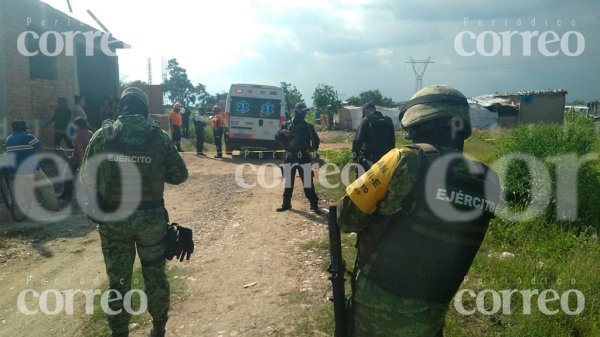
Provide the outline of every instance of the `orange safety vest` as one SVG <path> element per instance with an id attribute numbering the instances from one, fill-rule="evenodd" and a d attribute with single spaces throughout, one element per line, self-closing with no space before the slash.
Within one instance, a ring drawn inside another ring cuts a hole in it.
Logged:
<path id="1" fill-rule="evenodd" d="M 182 126 L 182 116 L 181 114 L 174 111 L 170 113 L 170 121 L 173 126 Z"/>
<path id="2" fill-rule="evenodd" d="M 219 113 L 212 116 L 212 128 L 215 129 L 223 127 L 224 123 L 223 118 L 221 113 Z"/>

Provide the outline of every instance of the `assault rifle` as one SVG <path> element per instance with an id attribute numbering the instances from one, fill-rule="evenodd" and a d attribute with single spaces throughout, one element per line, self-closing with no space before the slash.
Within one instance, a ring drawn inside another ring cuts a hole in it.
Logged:
<path id="1" fill-rule="evenodd" d="M 345 291 L 345 278 L 346 266 L 342 256 L 341 238 L 340 229 L 337 223 L 337 207 L 332 205 L 329 209 L 328 222 L 330 245 L 330 252 L 331 262 L 327 270 L 330 274 L 329 278 L 332 283 L 335 324 L 335 337 L 347 337 L 348 325 L 348 320 L 347 301 Z"/>

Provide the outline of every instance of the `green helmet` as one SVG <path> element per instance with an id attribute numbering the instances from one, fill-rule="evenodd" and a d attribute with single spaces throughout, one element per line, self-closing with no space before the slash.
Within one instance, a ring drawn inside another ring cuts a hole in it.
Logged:
<path id="1" fill-rule="evenodd" d="M 149 105 L 149 101 L 147 96 L 144 91 L 138 88 L 133 86 L 129 86 L 123 91 L 121 97 L 122 101 L 125 97 L 130 96 L 134 97 L 141 101 L 141 102 L 147 106 Z"/>
<path id="2" fill-rule="evenodd" d="M 411 100 L 401 107 L 400 122 L 403 129 L 405 129 L 441 118 L 460 118 L 464 130 L 470 135 L 471 131 L 471 125 L 469 113 L 470 107 L 466 98 L 461 92 L 454 88 L 446 85 L 436 85 L 423 88 L 412 96 Z"/>

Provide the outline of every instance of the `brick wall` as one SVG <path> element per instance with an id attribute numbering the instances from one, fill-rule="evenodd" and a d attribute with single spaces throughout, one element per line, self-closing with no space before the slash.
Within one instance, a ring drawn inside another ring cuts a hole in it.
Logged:
<path id="1" fill-rule="evenodd" d="M 51 117 L 58 97 L 64 96 L 71 100 L 75 92 L 75 57 L 57 56 L 56 63 L 58 76 L 56 81 L 30 79 L 29 58 L 20 54 L 17 48 L 17 39 L 20 34 L 28 30 L 27 17 L 36 17 L 37 8 L 32 6 L 32 2 L 26 1 L 18 6 L 13 5 L 3 8 L 4 16 L 3 24 L 1 33 L 5 42 L 4 46 L 5 58 L 1 61 L 5 64 L 7 99 L 6 106 L 8 122 L 17 119 L 25 119 L 33 126 L 38 125 L 40 134 L 38 136 L 48 144 L 52 143 L 52 128 L 44 127 L 45 121 Z"/>
<path id="2" fill-rule="evenodd" d="M 25 31 L 32 30 L 26 25 L 29 17 L 34 24 L 39 25 L 41 20 L 46 19 L 49 25 L 42 30 L 69 31 L 79 30 L 88 31 L 94 28 L 87 26 L 80 26 L 79 21 L 71 18 L 67 15 L 37 0 L 0 0 L 0 13 L 2 20 L 0 31 L 4 52 L 0 61 L 4 65 L 5 79 L 1 85 L 5 87 L 6 93 L 5 106 L 4 110 L 9 123 L 16 119 L 25 119 L 30 125 L 39 127 L 38 136 L 48 144 L 53 144 L 52 127 L 45 127 L 46 122 L 52 115 L 58 97 L 64 96 L 68 99 L 69 107 L 73 107 L 73 98 L 76 93 L 91 96 L 91 109 L 96 111 L 95 102 L 105 96 L 116 96 L 118 89 L 118 58 L 101 55 L 90 57 L 85 56 L 79 57 L 79 66 L 77 56 L 66 56 L 62 54 L 56 57 L 57 80 L 50 80 L 30 79 L 29 58 L 20 54 L 17 47 L 18 36 Z M 92 121 L 96 117 L 92 110 Z M 0 98 L 2 98 L 2 90 L 0 90 Z M 0 110 L 4 107 L 0 102 Z M 81 92 L 81 86 L 86 92 Z M 58 21 L 57 25 L 51 24 Z"/>
<path id="3" fill-rule="evenodd" d="M 138 87 L 145 92 L 148 97 L 149 101 L 149 115 L 160 115 L 164 114 L 163 103 L 163 96 L 162 85 L 139 85 Z M 120 97 L 123 87 L 119 92 L 119 97 Z"/>

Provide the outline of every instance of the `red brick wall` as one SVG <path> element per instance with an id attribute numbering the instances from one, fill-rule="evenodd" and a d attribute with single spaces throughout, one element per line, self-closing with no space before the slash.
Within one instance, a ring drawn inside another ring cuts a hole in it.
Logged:
<path id="1" fill-rule="evenodd" d="M 40 80 L 30 80 L 29 59 L 18 52 L 17 45 L 17 39 L 20 34 L 28 30 L 27 23 L 27 17 L 35 17 L 37 7 L 32 8 L 29 1 L 24 1 L 22 6 L 15 6 L 3 7 L 3 24 L 0 33 L 3 34 L 5 56 L 2 61 L 5 66 L 7 94 L 6 108 L 9 122 L 15 119 L 26 119 L 30 125 L 43 125 L 45 121 L 51 117 L 58 96 L 66 96 L 70 101 L 75 93 L 75 57 L 58 56 L 56 61 L 58 77 L 56 81 Z M 52 143 L 51 128 L 41 127 L 39 136 L 48 144 Z"/>
<path id="2" fill-rule="evenodd" d="M 114 57 L 108 57 L 102 54 L 92 57 L 82 56 L 78 67 L 77 56 L 70 56 L 60 55 L 56 57 L 57 75 L 57 80 L 48 80 L 30 79 L 29 58 L 18 53 L 17 44 L 18 36 L 25 31 L 32 30 L 27 25 L 27 19 L 31 18 L 32 22 L 39 27 L 41 19 L 47 19 L 48 25 L 45 29 L 59 31 L 88 31 L 93 28 L 86 26 L 80 26 L 78 21 L 70 18 L 65 14 L 50 7 L 37 0 L 0 0 L 0 13 L 2 20 L 0 31 L 3 41 L 4 55 L 0 55 L 5 68 L 5 73 L 6 99 L 5 105 L 8 123 L 16 119 L 25 119 L 31 126 L 40 125 L 38 136 L 48 144 L 53 144 L 52 127 L 45 127 L 46 122 L 52 115 L 58 97 L 65 96 L 71 108 L 73 107 L 73 95 L 80 94 L 90 96 L 90 119 L 94 122 L 98 101 L 105 96 L 116 96 L 118 89 L 118 59 Z M 59 22 L 58 26 L 54 26 L 54 22 Z"/>

